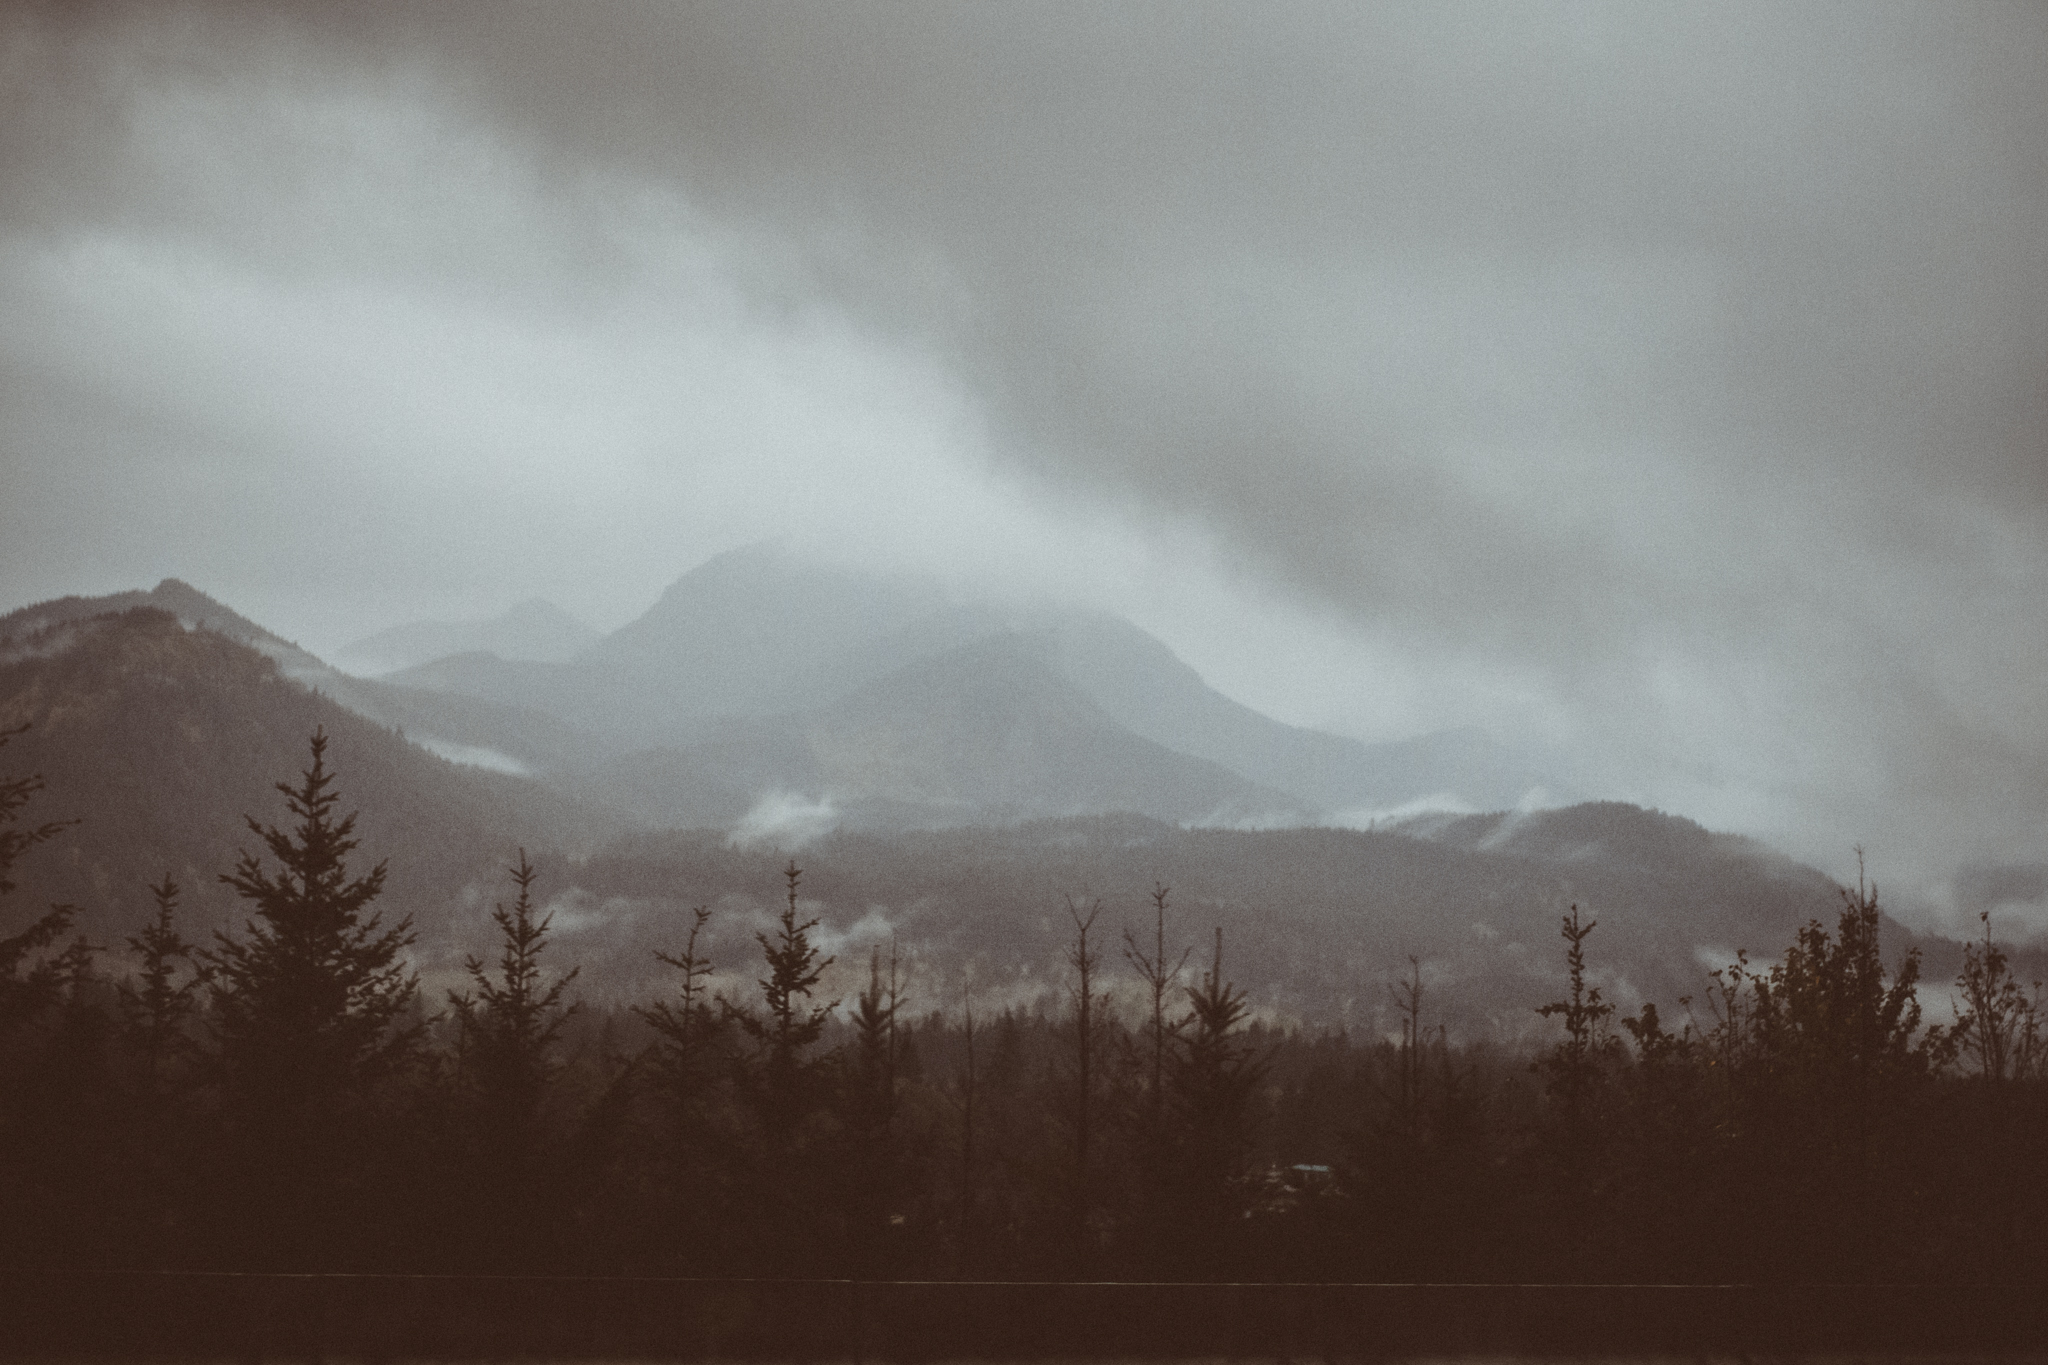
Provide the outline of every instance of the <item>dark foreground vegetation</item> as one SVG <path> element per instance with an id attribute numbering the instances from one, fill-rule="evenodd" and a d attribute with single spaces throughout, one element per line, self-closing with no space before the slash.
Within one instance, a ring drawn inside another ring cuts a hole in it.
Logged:
<path id="1" fill-rule="evenodd" d="M 378 916 L 383 868 L 363 868 L 318 735 L 281 829 L 250 822 L 257 849 L 222 875 L 249 911 L 240 931 L 189 944 L 168 877 L 113 970 L 61 907 L 0 922 L 0 1265 L 9 1272 L 238 1271 L 889 1279 L 2044 1285 L 2048 1099 L 2036 1005 L 1988 934 L 1965 955 L 1953 1025 L 1922 1027 L 1916 961 L 1881 962 L 1875 889 L 1846 889 L 1837 923 L 1809 925 L 1782 959 L 1714 973 L 1691 1000 L 1621 1019 L 1590 982 L 1593 925 L 1571 910 L 1561 924 L 1570 988 L 1548 1008 L 1556 1040 L 1535 1057 L 1445 1039 L 1417 971 L 1396 988 L 1398 1039 L 1274 1030 L 1252 1024 L 1220 931 L 1190 957 L 1163 888 L 1147 933 L 1115 939 L 1087 904 L 1072 903 L 1067 995 L 1058 1015 L 908 1010 L 902 963 L 875 957 L 857 999 L 818 999 L 822 967 L 791 863 L 780 924 L 760 939 L 759 990 L 749 999 L 712 998 L 698 938 L 653 946 L 672 984 L 666 996 L 612 1012 L 576 1005 L 573 965 L 554 961 L 532 866 L 520 854 L 495 915 L 500 951 L 469 963 L 469 989 L 427 1001 L 406 964 L 410 925 Z M 17 860 L 64 831 L 25 820 L 37 782 L 0 783 L 0 895 Z M 1112 975 L 1140 978 L 1149 1005 L 1134 1015 L 1110 1007 Z"/>
<path id="2" fill-rule="evenodd" d="M 1995 1286 L 1496 1285 L 804 1280 L 342 1275 L 316 1276 L 51 1272 L 0 1277 L 0 1358 L 31 1360 L 577 1360 L 836 1361 L 1311 1360 L 1368 1363 L 1420 1359 L 1753 1359 L 2030 1360 L 2048 1337 L 2048 1304 Z"/>

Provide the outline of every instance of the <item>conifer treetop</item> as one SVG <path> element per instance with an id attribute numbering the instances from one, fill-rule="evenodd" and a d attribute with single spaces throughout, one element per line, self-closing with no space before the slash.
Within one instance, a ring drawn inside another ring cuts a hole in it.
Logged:
<path id="1" fill-rule="evenodd" d="M 401 954 L 415 939 L 409 917 L 388 930 L 370 906 L 384 889 L 387 866 L 381 862 L 364 875 L 350 876 L 346 857 L 357 848 L 354 812 L 337 818 L 333 775 L 325 766 L 326 735 L 317 729 L 310 741 L 312 761 L 298 784 L 276 783 L 297 823 L 290 831 L 247 820 L 281 868 L 273 875 L 255 854 L 244 851 L 234 871 L 219 878 L 256 907 L 241 941 L 220 933 L 207 957 L 223 1062 L 235 1081 L 293 1108 L 303 1101 L 350 1091 L 405 1064 L 417 1047 L 423 1025 L 398 1026 L 417 994 L 417 978 Z"/>

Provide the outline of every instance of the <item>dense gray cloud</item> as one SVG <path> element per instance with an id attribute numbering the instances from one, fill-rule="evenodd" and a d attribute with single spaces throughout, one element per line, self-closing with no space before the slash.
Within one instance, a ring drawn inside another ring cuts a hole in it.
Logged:
<path id="1" fill-rule="evenodd" d="M 919 538 L 943 561 L 1013 535 L 1068 537 L 1029 563 L 1055 587 L 1113 579 L 1211 673 L 1295 715 L 1364 731 L 1470 720 L 1575 747 L 1605 790 L 1772 835 L 1839 871 L 1855 838 L 1929 888 L 1954 868 L 2048 853 L 2048 288 L 2048 15 L 2037 6 L 539 5 L 52 8 L 13 15 L 0 71 L 0 356 L 14 489 L 4 570 L 27 585 L 126 586 L 171 553 L 202 586 L 261 583 L 275 612 L 334 592 L 324 561 L 358 567 L 354 601 L 300 609 L 308 620 L 428 615 L 506 578 L 503 542 L 590 615 L 631 614 L 595 583 L 648 598 L 730 526 L 752 534 L 783 520 L 871 551 Z M 1070 567 L 1134 533 L 1240 604 L 1210 620 L 1123 560 Z M 1246 633 L 1272 600 L 1325 644 L 1289 653 Z M 162 516 L 187 519 L 184 540 L 134 532 Z"/>

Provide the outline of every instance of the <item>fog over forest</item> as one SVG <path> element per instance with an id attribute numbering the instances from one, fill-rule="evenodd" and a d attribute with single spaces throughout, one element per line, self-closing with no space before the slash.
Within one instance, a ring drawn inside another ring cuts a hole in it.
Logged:
<path id="1" fill-rule="evenodd" d="M 1558 756 L 1574 795 L 1638 803 L 1761 840 L 1842 879 L 1863 844 L 1898 916 L 1958 934 L 1984 906 L 2021 934 L 2048 920 L 2048 169 L 2048 13 L 2031 4 L 1713 5 L 327 5 L 22 3 L 0 13 L 0 609 L 181 579 L 326 660 L 415 622 L 482 622 L 543 598 L 561 658 L 640 618 L 686 571 L 768 538 L 855 571 L 932 573 L 959 595 L 1114 612 L 1159 638 L 1218 692 L 1276 719 L 1378 744 L 1473 728 L 1512 750 Z"/>

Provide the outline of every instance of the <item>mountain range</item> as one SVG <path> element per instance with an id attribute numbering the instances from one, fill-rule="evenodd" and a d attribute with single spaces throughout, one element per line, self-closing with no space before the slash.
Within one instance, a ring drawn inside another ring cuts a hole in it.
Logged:
<path id="1" fill-rule="evenodd" d="M 338 651 L 333 661 L 342 670 L 361 675 L 382 675 L 461 653 L 488 652 L 509 660 L 558 662 L 570 659 L 599 639 L 599 633 L 548 601 L 536 598 L 518 603 L 497 618 L 456 622 L 428 621 L 392 627 L 351 643 Z"/>
<path id="2" fill-rule="evenodd" d="M 678 582 L 642 620 L 554 663 L 467 652 L 371 680 L 340 671 L 187 585 L 39 604 L 0 618 L 0 730 L 27 725 L 0 754 L 0 775 L 39 772 L 48 781 L 30 817 L 80 822 L 17 866 L 20 888 L 0 909 L 0 934 L 48 901 L 76 902 L 87 937 L 114 945 L 140 925 L 148 884 L 168 872 L 185 884 L 194 929 L 233 927 L 242 910 L 215 880 L 254 839 L 244 820 L 285 818 L 274 784 L 304 767 L 307 736 L 322 728 L 367 859 L 390 859 L 389 909 L 416 918 L 423 967 L 448 972 L 489 939 L 488 906 L 520 846 L 536 853 L 564 952 L 586 963 L 590 989 L 638 992 L 694 903 L 718 908 L 710 944 L 744 990 L 753 932 L 764 924 L 792 848 L 844 967 L 889 938 L 919 956 L 929 989 L 1047 999 L 1071 930 L 1064 904 L 1104 900 L 1106 947 L 1163 883 L 1191 940 L 1215 926 L 1264 1007 L 1366 1025 L 1383 1013 L 1386 980 L 1412 955 L 1425 964 L 1445 1015 L 1496 1030 L 1528 1016 L 1561 976 L 1556 917 L 1574 903 L 1599 919 L 1610 999 L 1674 999 L 1737 949 L 1774 955 L 1805 920 L 1833 916 L 1833 884 L 1754 843 L 1615 802 L 1506 811 L 1552 772 L 1469 731 L 1380 747 L 1283 725 L 1223 697 L 1136 626 L 1093 612 L 961 602 L 923 580 L 827 570 L 757 548 L 718 558 Z M 1389 807 L 1447 791 L 1492 814 L 1445 811 L 1368 830 L 1342 827 L 1344 810 Z M 1951 973 L 1958 947 L 1928 940 L 1929 974 Z M 1888 923 L 1895 950 L 1914 940 Z"/>
<path id="3" fill-rule="evenodd" d="M 763 810 L 793 805 L 809 812 L 807 828 L 887 831 L 1129 812 L 1178 823 L 1275 827 L 1347 818 L 1421 798 L 1454 797 L 1470 807 L 1511 805 L 1532 788 L 1561 785 L 1528 759 L 1467 730 L 1380 746 L 1280 724 L 1216 692 L 1163 644 L 1119 617 L 1067 608 L 960 601 L 931 579 L 833 568 L 761 545 L 718 556 L 678 580 L 643 617 L 555 662 L 468 649 L 370 679 L 340 670 L 177 579 L 149 591 L 47 602 L 0 617 L 0 637 L 18 642 L 119 612 L 146 608 L 271 660 L 280 676 L 452 763 L 536 781 L 588 813 L 580 827 L 706 827 L 784 836 Z M 466 644 L 525 624 L 565 648 L 579 628 L 553 609 L 530 604 L 475 628 L 426 623 L 391 629 L 350 647 L 356 655 Z"/>
<path id="4" fill-rule="evenodd" d="M 1215 691 L 1162 643 L 1121 618 L 1081 609 L 959 600 L 931 579 L 828 567 L 767 545 L 721 554 L 678 580 L 646 614 L 563 663 L 536 663 L 471 651 L 391 674 L 387 683 L 549 715 L 591 737 L 591 758 L 551 770 L 581 791 L 608 784 L 633 793 L 650 819 L 730 825 L 767 791 L 794 788 L 845 811 L 853 826 L 895 828 L 1124 809 L 1177 821 L 1296 823 L 1313 818 L 1355 820 L 1428 797 L 1476 809 L 1512 807 L 1536 790 L 1561 800 L 1572 792 L 1563 763 L 1507 748 L 1470 729 L 1375 745 L 1277 722 Z M 981 755 L 973 778 L 939 758 L 929 735 L 951 727 L 946 750 L 964 763 L 969 745 L 1007 744 L 1009 758 L 992 769 Z M 1125 773 L 1107 786 L 1104 757 L 1111 748 L 1126 754 Z"/>

